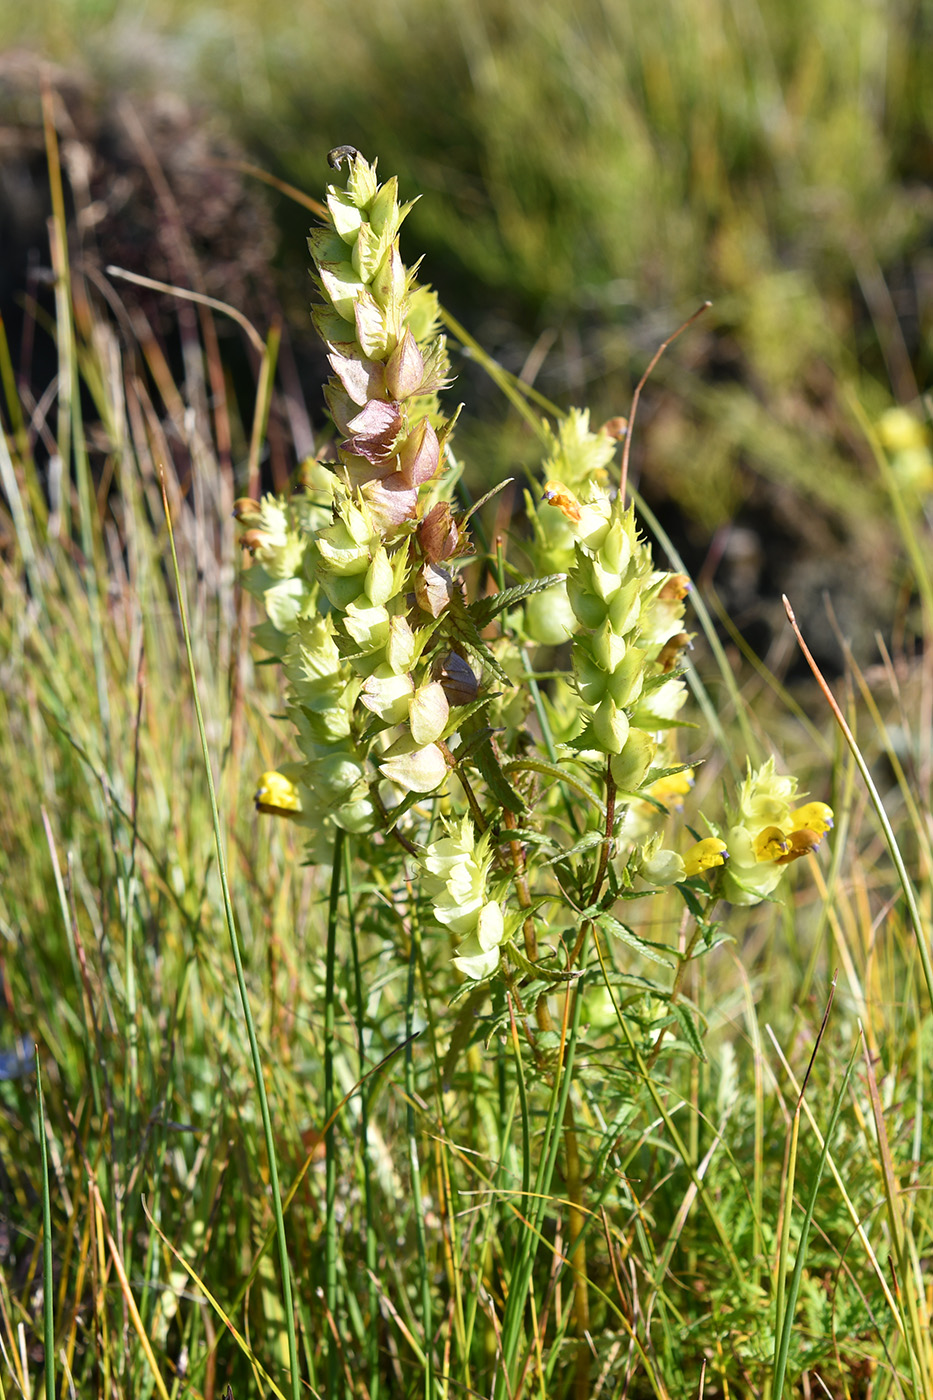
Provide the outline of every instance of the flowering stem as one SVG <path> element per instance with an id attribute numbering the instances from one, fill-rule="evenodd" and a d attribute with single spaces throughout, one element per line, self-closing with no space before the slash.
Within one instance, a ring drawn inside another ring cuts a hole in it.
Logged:
<path id="1" fill-rule="evenodd" d="M 442 739 L 437 744 L 451 768 L 455 772 L 464 792 L 474 824 L 480 833 L 486 832 L 487 824 L 478 801 L 469 780 L 459 767 L 456 758 Z"/>
<path id="2" fill-rule="evenodd" d="M 389 815 L 379 794 L 377 785 L 373 784 L 370 790 L 370 797 L 376 810 L 380 817 L 383 830 L 387 830 L 390 823 Z M 391 829 L 391 834 L 397 842 L 409 855 L 417 857 L 419 849 L 399 831 L 398 826 L 394 825 Z"/>
<path id="3" fill-rule="evenodd" d="M 611 759 L 607 757 L 606 774 L 606 810 L 605 837 L 601 849 L 599 862 L 589 904 L 595 904 L 599 897 L 608 866 L 614 826 L 615 814 L 616 786 L 611 770 Z"/>
<path id="4" fill-rule="evenodd" d="M 619 494 L 624 499 L 626 491 L 632 432 L 641 392 L 653 370 L 670 344 L 677 338 L 713 304 L 709 301 L 705 301 L 674 333 L 663 342 L 653 356 L 639 382 L 633 395 L 632 406 L 626 431 L 621 470 Z"/>

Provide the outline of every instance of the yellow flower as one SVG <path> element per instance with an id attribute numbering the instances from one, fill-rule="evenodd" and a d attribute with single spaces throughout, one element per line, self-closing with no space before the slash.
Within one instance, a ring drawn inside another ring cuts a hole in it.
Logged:
<path id="1" fill-rule="evenodd" d="M 779 826 L 770 825 L 763 828 L 753 840 L 753 850 L 758 861 L 773 861 L 783 857 L 788 849 L 789 841 Z"/>
<path id="2" fill-rule="evenodd" d="M 833 827 L 833 813 L 831 808 L 823 802 L 813 801 L 790 812 L 791 827 L 793 831 L 808 829 L 816 832 L 820 837 Z"/>
<path id="3" fill-rule="evenodd" d="M 791 803 L 797 794 L 797 778 L 777 775 L 772 758 L 754 772 L 750 766 L 740 793 L 739 804 L 727 833 L 731 858 L 729 868 L 723 882 L 723 896 L 738 905 L 752 905 L 771 895 L 780 882 L 785 866 L 814 850 L 833 823 L 833 812 L 827 804 L 815 800 L 792 809 Z"/>
<path id="4" fill-rule="evenodd" d="M 687 878 L 704 873 L 711 869 L 725 864 L 728 853 L 726 843 L 717 837 L 708 837 L 694 844 L 683 856 L 684 872 Z"/>
<path id="5" fill-rule="evenodd" d="M 683 798 L 688 794 L 694 783 L 693 769 L 687 768 L 679 772 L 669 775 L 654 782 L 648 790 L 651 796 L 668 807 L 680 808 L 683 804 Z"/>
<path id="6" fill-rule="evenodd" d="M 257 810 L 267 814 L 291 816 L 301 814 L 303 810 L 298 787 L 279 771 L 269 770 L 261 776 L 254 798 Z"/>

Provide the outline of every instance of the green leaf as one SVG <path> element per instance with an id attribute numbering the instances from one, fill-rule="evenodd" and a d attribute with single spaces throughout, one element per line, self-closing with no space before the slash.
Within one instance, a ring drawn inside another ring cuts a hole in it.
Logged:
<path id="1" fill-rule="evenodd" d="M 606 912 L 600 912 L 592 916 L 595 923 L 605 932 L 632 947 L 649 960 L 669 966 L 673 966 L 674 962 L 671 952 L 665 945 L 657 944 L 642 938 L 631 929 Z"/>
<path id="2" fill-rule="evenodd" d="M 443 1062 L 441 1078 L 442 1085 L 445 1090 L 449 1087 L 460 1056 L 474 1040 L 481 1038 L 478 1020 L 479 1009 L 489 999 L 489 986 L 484 983 L 478 986 L 474 984 L 466 984 L 470 992 L 463 1002 L 453 1028 L 448 1049 Z"/>
<path id="3" fill-rule="evenodd" d="M 558 765 L 534 759 L 509 760 L 503 767 L 506 773 L 522 771 L 533 772 L 549 777 L 558 783 L 565 784 L 585 798 L 592 804 L 600 815 L 605 819 L 605 808 L 597 793 L 576 775 Z"/>
<path id="4" fill-rule="evenodd" d="M 705 910 L 703 904 L 696 893 L 685 883 L 681 882 L 676 884 L 676 888 L 680 893 L 690 913 L 698 923 L 703 923 Z"/>
<path id="5" fill-rule="evenodd" d="M 487 694 L 475 700 L 464 706 L 452 706 L 450 710 L 450 719 L 441 737 L 445 740 L 462 728 L 465 721 L 490 703 L 493 695 Z"/>
<path id="6" fill-rule="evenodd" d="M 555 574 L 528 580 L 519 585 L 505 589 L 494 595 L 474 601 L 468 608 L 469 614 L 479 629 L 488 625 L 501 613 L 524 599 L 549 588 L 565 580 L 566 574 Z"/>
<path id="7" fill-rule="evenodd" d="M 513 682 L 503 670 L 487 644 L 482 638 L 473 619 L 456 590 L 452 594 L 445 616 L 446 625 L 444 629 L 445 633 L 461 647 L 474 655 L 485 665 L 501 683 L 510 689 L 514 688 Z"/>
<path id="8" fill-rule="evenodd" d="M 574 855 L 581 854 L 601 845 L 605 838 L 602 832 L 590 832 L 573 846 L 560 852 L 543 863 L 547 865 L 553 865 L 568 859 Z"/>
<path id="9" fill-rule="evenodd" d="M 621 971 L 608 971 L 605 975 L 605 981 L 608 985 L 629 988 L 639 993 L 645 993 L 662 998 L 669 994 L 669 989 L 660 985 L 649 978 L 633 973 Z"/>
<path id="10" fill-rule="evenodd" d="M 523 845 L 555 849 L 556 843 L 552 837 L 528 827 L 518 826 L 513 828 L 503 829 L 494 837 L 492 843 L 499 848 L 510 845 L 514 842 L 518 842 Z"/>
<path id="11" fill-rule="evenodd" d="M 542 978 L 552 984 L 572 982 L 578 979 L 582 974 L 582 969 L 567 971 L 556 969 L 549 969 L 547 965 L 541 962 L 533 962 L 524 955 L 514 942 L 506 945 L 509 958 L 525 974 L 532 977 Z"/>
<path id="12" fill-rule="evenodd" d="M 670 1008 L 686 1040 L 697 1057 L 705 1064 L 709 1061 L 704 1049 L 698 1026 L 691 1011 L 684 1003 L 676 1002 Z"/>
<path id="13" fill-rule="evenodd" d="M 491 742 L 492 731 L 487 727 L 485 731 L 479 730 L 474 734 L 464 733 L 467 750 L 487 784 L 491 793 L 498 805 L 517 815 L 525 811 L 524 801 L 508 781 L 497 758 Z M 458 751 L 458 763 L 461 758 Z"/>

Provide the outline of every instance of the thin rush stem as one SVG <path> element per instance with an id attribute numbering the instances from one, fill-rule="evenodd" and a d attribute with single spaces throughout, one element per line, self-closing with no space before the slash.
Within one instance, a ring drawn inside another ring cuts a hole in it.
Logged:
<path id="1" fill-rule="evenodd" d="M 856 740 L 828 684 L 823 676 L 804 639 L 792 607 L 786 595 L 781 595 L 785 610 L 798 643 L 848 745 L 867 789 L 895 867 L 910 915 L 930 1004 L 933 1006 L 933 971 L 926 933 L 917 898 L 892 827 L 880 795 Z"/>
<path id="2" fill-rule="evenodd" d="M 589 1393 L 589 1345 L 588 1338 L 590 1319 L 586 1237 L 584 1232 L 588 1217 L 584 1208 L 584 1186 L 572 1094 L 567 1094 L 563 1115 L 564 1158 L 567 1193 L 570 1202 L 569 1219 L 570 1246 L 568 1256 L 573 1272 L 574 1320 L 577 1341 L 575 1386 L 574 1390 L 575 1400 L 585 1400 Z M 517 897 L 521 908 L 531 908 L 531 897 L 526 876 L 524 854 L 519 841 L 512 841 L 509 846 L 514 868 Z M 535 1004 L 535 1016 L 540 1031 L 551 1034 L 555 1028 L 546 999 L 541 995 Z M 537 957 L 537 942 L 533 918 L 529 915 L 522 926 L 526 955 L 533 963 Z M 503 815 L 505 828 L 515 828 L 515 816 L 506 810 Z M 578 996 L 580 991 L 568 989 L 568 994 Z"/>
<path id="3" fill-rule="evenodd" d="M 679 328 L 660 345 L 648 365 L 637 385 L 633 395 L 631 409 L 625 437 L 621 467 L 619 493 L 623 500 L 626 493 L 629 461 L 634 424 L 642 390 L 655 367 L 668 347 L 686 330 L 713 304 L 709 301 L 705 301 Z"/>
<path id="4" fill-rule="evenodd" d="M 689 941 L 680 955 L 673 985 L 668 998 L 668 1005 L 673 1007 L 679 999 L 693 955 L 709 915 L 715 906 L 716 900 L 712 899 L 703 922 L 698 922 Z M 646 1069 L 650 1071 L 658 1059 L 668 1026 L 664 1025 L 660 1030 L 653 1048 L 646 1062 Z"/>

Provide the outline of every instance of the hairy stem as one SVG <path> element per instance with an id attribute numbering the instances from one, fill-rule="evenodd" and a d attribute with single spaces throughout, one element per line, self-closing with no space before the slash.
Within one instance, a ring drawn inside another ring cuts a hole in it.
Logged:
<path id="1" fill-rule="evenodd" d="M 693 933 L 680 956 L 678 965 L 668 1002 L 671 1007 L 679 1000 L 690 963 L 697 944 L 703 932 L 716 901 L 712 899 L 706 910 L 703 920 L 697 923 Z M 646 1062 L 646 1069 L 650 1071 L 658 1059 L 666 1031 L 668 1026 L 662 1026 L 654 1046 Z"/>

